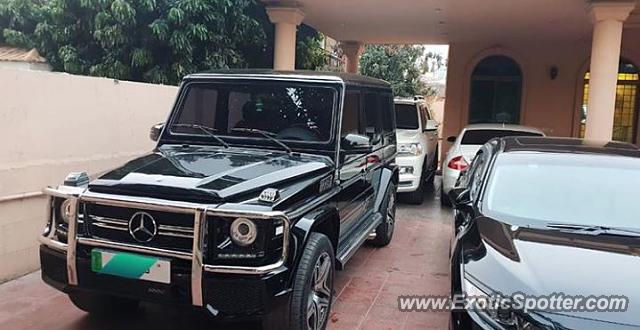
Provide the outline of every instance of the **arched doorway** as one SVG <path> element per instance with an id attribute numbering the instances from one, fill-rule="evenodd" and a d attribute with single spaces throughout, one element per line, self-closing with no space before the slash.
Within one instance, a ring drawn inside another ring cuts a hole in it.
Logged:
<path id="1" fill-rule="evenodd" d="M 494 55 L 484 59 L 477 64 L 472 73 L 471 78 L 469 113 L 469 123 L 496 123 L 519 124 L 522 92 L 522 72 L 518 64 L 512 58 L 502 55 Z"/>
<path id="2" fill-rule="evenodd" d="M 618 80 L 616 90 L 616 98 L 612 139 L 618 141 L 633 143 L 639 142 L 638 135 L 638 114 L 640 103 L 640 71 L 638 67 L 631 62 L 625 59 L 621 59 L 619 67 Z M 585 130 L 586 118 L 588 111 L 589 83 L 589 71 L 584 76 L 583 98 L 583 102 L 581 110 L 581 115 L 579 136 L 584 138 Z"/>

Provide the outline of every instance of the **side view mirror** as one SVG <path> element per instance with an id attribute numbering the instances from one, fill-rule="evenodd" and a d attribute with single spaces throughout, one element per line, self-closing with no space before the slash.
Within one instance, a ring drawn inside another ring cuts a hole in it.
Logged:
<path id="1" fill-rule="evenodd" d="M 427 131 L 433 131 L 438 129 L 439 125 L 439 124 L 436 120 L 430 119 L 431 120 L 427 120 L 426 126 L 424 130 Z"/>
<path id="2" fill-rule="evenodd" d="M 471 197 L 470 190 L 466 188 L 454 188 L 449 192 L 448 196 L 451 201 L 454 208 L 460 211 L 465 212 L 471 212 L 473 207 L 472 205 L 472 201 Z"/>
<path id="3" fill-rule="evenodd" d="M 164 123 L 159 123 L 154 125 L 153 125 L 150 130 L 149 136 L 152 141 L 158 141 L 158 140 L 160 137 L 160 135 L 164 126 Z"/>
<path id="4" fill-rule="evenodd" d="M 371 149 L 371 142 L 369 137 L 357 134 L 349 134 L 343 137 L 341 141 L 341 145 L 342 149 L 349 151 L 354 150 L 366 150 Z"/>
<path id="5" fill-rule="evenodd" d="M 447 141 L 448 142 L 453 143 L 455 142 L 457 137 L 455 136 L 450 136 L 446 139 Z"/>

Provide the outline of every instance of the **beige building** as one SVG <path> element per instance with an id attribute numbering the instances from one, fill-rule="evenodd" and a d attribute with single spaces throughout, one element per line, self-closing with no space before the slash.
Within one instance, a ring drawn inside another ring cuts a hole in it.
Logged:
<path id="1" fill-rule="evenodd" d="M 523 0 L 515 1 L 493 0 L 439 0 L 427 1 L 405 0 L 386 1 L 382 0 L 298 0 L 262 0 L 268 7 L 268 13 L 276 28 L 275 69 L 293 69 L 296 26 L 302 22 L 341 42 L 347 60 L 346 71 L 357 72 L 363 43 L 450 44 L 443 136 L 455 135 L 464 125 L 476 122 L 495 122 L 516 123 L 538 127 L 553 136 L 584 136 L 597 140 L 613 139 L 638 143 L 640 133 L 638 129 L 640 50 L 640 10 L 636 0 Z"/>

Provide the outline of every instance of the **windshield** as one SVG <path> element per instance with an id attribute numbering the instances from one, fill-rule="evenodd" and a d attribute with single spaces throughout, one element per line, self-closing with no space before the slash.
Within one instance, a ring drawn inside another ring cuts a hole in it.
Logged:
<path id="1" fill-rule="evenodd" d="M 485 211 L 488 216 L 501 220 L 518 219 L 525 219 L 530 222 L 535 221 L 630 228 L 640 228 L 638 217 L 640 213 L 640 204 L 637 197 L 637 189 L 640 185 L 640 159 L 627 157 L 619 157 L 603 155 L 587 155 L 513 152 L 501 154 L 497 159 L 485 193 Z"/>
<path id="2" fill-rule="evenodd" d="M 542 134 L 530 132 L 513 130 L 493 129 L 475 129 L 471 130 L 466 130 L 462 138 L 461 143 L 463 145 L 483 145 L 493 138 L 513 136 L 542 136 Z"/>
<path id="3" fill-rule="evenodd" d="M 248 82 L 205 83 L 194 83 L 187 85 L 184 96 L 179 106 L 179 112 L 174 116 L 169 132 L 173 137 L 194 136 L 206 136 L 208 131 L 220 137 L 236 137 L 260 139 L 274 138 L 283 141 L 310 142 L 326 142 L 330 140 L 334 105 L 337 92 L 335 88 L 294 82 Z"/>
<path id="4" fill-rule="evenodd" d="M 396 118 L 396 127 L 399 129 L 418 129 L 419 127 L 417 109 L 416 105 L 410 104 L 395 104 Z"/>

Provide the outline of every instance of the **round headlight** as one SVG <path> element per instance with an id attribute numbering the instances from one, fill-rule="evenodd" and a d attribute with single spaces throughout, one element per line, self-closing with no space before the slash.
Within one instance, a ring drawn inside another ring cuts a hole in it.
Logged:
<path id="1" fill-rule="evenodd" d="M 240 246 L 247 246 L 255 242 L 257 235 L 257 228 L 254 222 L 248 219 L 244 218 L 238 218 L 231 223 L 230 234 L 231 239 L 234 243 Z"/>
<path id="2" fill-rule="evenodd" d="M 71 219 L 72 215 L 72 201 L 67 199 L 61 203 L 60 212 L 61 217 L 63 221 L 67 224 L 69 223 L 69 219 Z"/>

